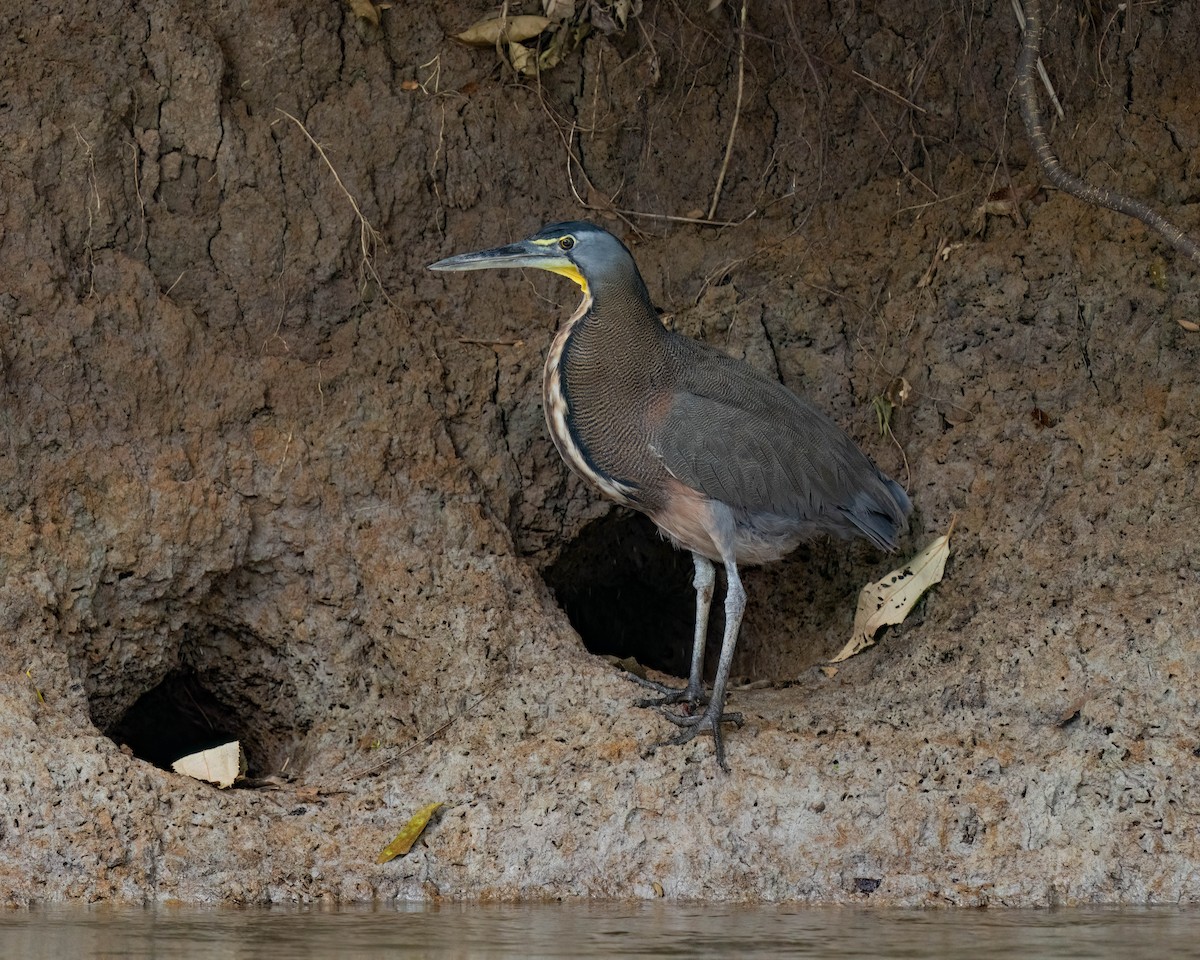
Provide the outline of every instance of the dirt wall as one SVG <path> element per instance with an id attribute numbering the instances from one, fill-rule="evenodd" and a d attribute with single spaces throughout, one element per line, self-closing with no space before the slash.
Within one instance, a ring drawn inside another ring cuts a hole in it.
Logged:
<path id="1" fill-rule="evenodd" d="M 541 80 L 519 79 L 494 54 L 447 39 L 490 10 L 481 3 L 386 8 L 377 27 L 335 3 L 74 3 L 65 10 L 24 3 L 0 16 L 0 744 L 0 887 L 8 901 L 289 901 L 456 897 L 659 897 L 927 904 L 1195 901 L 1200 895 L 1196 824 L 1200 430 L 1196 409 L 1200 280 L 1141 226 L 1041 187 L 1010 100 L 1018 34 L 1009 5 L 750 5 L 743 48 L 734 8 L 650 2 L 623 30 L 594 29 Z M 631 703 L 639 692 L 579 639 L 675 667 L 691 631 L 688 571 L 639 519 L 615 511 L 562 466 L 541 424 L 540 365 L 554 328 L 575 306 L 575 289 L 554 276 L 428 274 L 429 261 L 526 235 L 548 220 L 588 217 L 627 239 L 668 324 L 747 358 L 823 404 L 914 497 L 909 553 L 958 520 L 948 575 L 908 622 L 831 677 L 816 669 L 845 641 L 857 588 L 889 567 L 868 549 L 820 542 L 746 578 L 750 598 L 732 703 L 749 721 L 727 738 L 733 775 L 719 773 L 708 741 L 650 751 L 669 725 Z M 1066 114 L 1051 133 L 1066 163 L 1095 182 L 1122 188 L 1200 231 L 1200 110 L 1193 78 L 1200 23 L 1193 4 L 1058 8 L 1044 54 Z M 246 744 L 252 784 L 223 792 L 162 769 L 163 755 L 231 734 Z M 409 856 L 378 867 L 374 856 L 420 805 L 448 804 Z M 882 437 L 873 403 L 900 376 L 912 386 Z M 706 218 L 723 168 L 715 227 L 670 218 Z"/>

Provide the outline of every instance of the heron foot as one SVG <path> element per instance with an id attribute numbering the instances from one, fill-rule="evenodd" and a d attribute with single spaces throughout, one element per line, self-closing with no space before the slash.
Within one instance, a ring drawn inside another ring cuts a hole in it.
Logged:
<path id="1" fill-rule="evenodd" d="M 692 706 L 700 706 L 705 705 L 710 701 L 703 688 L 697 689 L 693 688 L 690 683 L 686 687 L 680 688 L 656 682 L 631 673 L 627 677 L 638 684 L 658 693 L 659 697 L 642 699 L 635 701 L 636 706 L 643 708 L 660 708 L 682 703 L 686 703 Z"/>
<path id="2" fill-rule="evenodd" d="M 663 741 L 655 746 L 675 746 L 687 743 L 703 732 L 709 734 L 713 737 L 717 761 L 724 772 L 729 773 L 730 769 L 725 756 L 721 724 L 730 723 L 740 728 L 745 720 L 740 712 L 727 713 L 723 712 L 723 706 L 710 702 L 707 709 L 703 713 L 692 715 L 681 715 L 663 711 L 663 715 L 670 721 L 683 729 L 677 736 Z"/>

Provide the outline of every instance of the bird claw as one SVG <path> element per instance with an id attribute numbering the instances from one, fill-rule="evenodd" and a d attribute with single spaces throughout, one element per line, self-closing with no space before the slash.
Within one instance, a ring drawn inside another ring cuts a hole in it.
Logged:
<path id="1" fill-rule="evenodd" d="M 638 707 L 658 709 L 664 717 L 682 729 L 677 736 L 655 744 L 647 751 L 652 754 L 658 747 L 683 745 L 702 733 L 708 733 L 713 737 L 717 763 L 726 774 L 731 772 L 725 757 L 723 738 L 720 729 L 721 724 L 730 723 L 740 728 L 745 720 L 740 712 L 726 713 L 722 709 L 715 709 L 705 689 L 694 690 L 690 684 L 683 688 L 669 686 L 629 673 L 629 679 L 662 695 L 658 698 L 641 699 L 635 702 Z M 682 703 L 687 711 L 700 707 L 706 708 L 701 712 L 677 713 L 665 708 Z"/>
<path id="2" fill-rule="evenodd" d="M 726 774 L 731 772 L 725 757 L 723 738 L 719 727 L 724 723 L 731 723 L 740 728 L 745 720 L 740 712 L 730 713 L 720 712 L 717 716 L 710 706 L 704 713 L 690 716 L 674 714 L 664 711 L 663 715 L 672 722 L 683 728 L 677 736 L 660 742 L 654 746 L 676 746 L 684 744 L 692 740 L 701 733 L 708 733 L 713 737 L 717 763 Z"/>
<path id="3" fill-rule="evenodd" d="M 635 701 L 636 706 L 643 708 L 659 708 L 682 703 L 686 703 L 693 706 L 705 705 L 710 701 L 703 689 L 696 691 L 690 686 L 679 688 L 656 682 L 629 672 L 628 679 L 658 693 L 661 697 L 643 699 Z"/>
<path id="4" fill-rule="evenodd" d="M 663 715 L 672 722 L 681 727 L 690 728 L 690 732 L 686 731 L 686 739 L 681 742 L 692 739 L 697 733 L 715 730 L 716 724 L 710 715 L 711 711 L 706 711 L 702 714 L 690 715 L 683 715 L 671 713 L 664 711 Z M 731 723 L 735 726 L 740 728 L 744 722 L 743 714 L 739 712 L 721 713 L 718 723 Z"/>
<path id="5" fill-rule="evenodd" d="M 706 706 L 710 699 L 703 693 L 695 694 L 686 689 L 675 689 L 663 686 L 662 691 L 664 695 L 658 698 L 648 698 L 635 701 L 636 706 L 643 708 L 661 708 L 665 715 L 672 716 L 664 708 L 679 704 L 685 704 L 689 707 Z"/>

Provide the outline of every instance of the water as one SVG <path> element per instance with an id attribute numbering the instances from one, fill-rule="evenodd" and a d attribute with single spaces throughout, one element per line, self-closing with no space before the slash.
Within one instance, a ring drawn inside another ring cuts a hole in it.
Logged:
<path id="1" fill-rule="evenodd" d="M 614 958 L 631 957 L 764 958 L 971 958 L 975 960 L 1098 958 L 1124 959 L 1200 956 L 1200 909 L 1158 908 L 1027 910 L 914 911 L 712 905 L 607 905 L 573 904 L 532 906 L 418 905 L 372 909 L 97 908 L 61 907 L 0 913 L 0 957 L 27 960 L 150 960 L 302 960 L 320 958 L 359 959 L 393 957 L 466 958 Z"/>

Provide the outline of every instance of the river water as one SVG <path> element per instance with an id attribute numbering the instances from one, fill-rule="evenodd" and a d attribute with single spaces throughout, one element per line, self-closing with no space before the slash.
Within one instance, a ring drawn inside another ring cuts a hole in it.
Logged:
<path id="1" fill-rule="evenodd" d="M 1162 907 L 1105 909 L 910 911 L 762 906 L 574 903 L 559 905 L 417 905 L 371 909 L 158 907 L 146 909 L 59 907 L 0 912 L 0 958 L 78 960 L 162 958 L 166 960 L 286 960 L 404 957 L 457 958 L 560 958 L 682 957 L 715 958 L 969 958 L 973 960 L 1041 960 L 1045 958 L 1180 958 L 1200 956 L 1200 909 Z"/>

